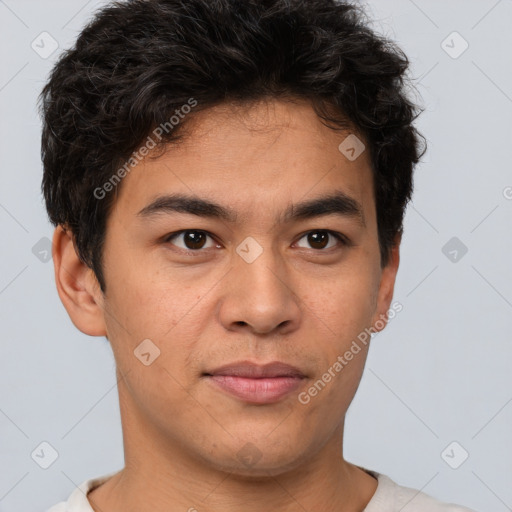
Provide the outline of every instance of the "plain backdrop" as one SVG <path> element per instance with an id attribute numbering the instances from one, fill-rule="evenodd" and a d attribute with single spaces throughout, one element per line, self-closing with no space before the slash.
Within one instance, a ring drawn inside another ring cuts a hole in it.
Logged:
<path id="1" fill-rule="evenodd" d="M 374 28 L 398 42 L 411 60 L 411 72 L 424 112 L 416 124 L 428 140 L 429 150 L 416 170 L 414 199 L 408 207 L 395 297 L 404 307 L 383 332 L 374 337 L 361 386 L 347 415 L 345 441 L 347 460 L 384 473 L 401 484 L 423 490 L 441 500 L 463 504 L 479 511 L 512 511 L 512 379 L 510 374 L 512 309 L 511 235 L 512 213 L 512 0 L 375 0 L 366 4 Z M 83 481 L 123 467 L 122 437 L 113 356 L 106 339 L 83 336 L 71 323 L 56 293 L 52 262 L 46 251 L 52 232 L 41 198 L 40 123 L 35 102 L 50 68 L 62 50 L 70 46 L 91 13 L 106 2 L 79 0 L 0 0 L 0 220 L 1 238 L 0 310 L 1 332 L 0 410 L 0 511 L 39 512 L 67 497 Z M 46 56 L 57 43 L 59 49 Z"/>

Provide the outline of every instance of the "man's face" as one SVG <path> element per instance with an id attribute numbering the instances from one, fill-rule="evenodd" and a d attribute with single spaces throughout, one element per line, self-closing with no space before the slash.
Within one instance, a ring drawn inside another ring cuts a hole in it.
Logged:
<path id="1" fill-rule="evenodd" d="M 356 337 L 388 310 L 398 261 L 381 270 L 372 176 L 368 150 L 351 162 L 337 147 L 349 134 L 325 128 L 307 102 L 289 103 L 275 100 L 237 108 L 224 105 L 207 110 L 190 120 L 185 139 L 158 158 L 142 161 L 123 179 L 115 205 L 109 217 L 103 251 L 106 294 L 96 296 L 103 306 L 105 327 L 121 376 L 119 386 L 125 445 L 173 454 L 184 453 L 199 463 L 241 474 L 275 474 L 299 465 L 335 442 L 341 445 L 344 417 L 359 383 L 367 353 L 367 345 L 338 371 L 331 371 L 331 380 L 311 394 L 307 391 L 348 351 Z M 239 395 L 217 384 L 225 380 L 209 377 L 221 366 L 246 361 L 261 365 L 277 361 L 297 367 L 305 377 L 275 385 L 279 392 L 267 394 L 256 385 L 254 393 Z M 166 200 L 154 201 L 176 193 L 215 203 L 233 214 L 231 219 L 174 210 Z M 335 201 L 332 213 L 324 214 L 309 210 L 298 216 L 299 204 L 337 194 L 344 193 L 361 209 L 361 216 Z M 343 235 L 347 245 L 326 231 Z"/>

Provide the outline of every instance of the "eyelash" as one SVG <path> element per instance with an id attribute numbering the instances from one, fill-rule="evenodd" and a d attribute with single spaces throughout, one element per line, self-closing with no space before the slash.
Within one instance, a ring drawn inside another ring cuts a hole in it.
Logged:
<path id="1" fill-rule="evenodd" d="M 350 242 L 348 238 L 341 233 L 335 231 L 324 229 L 313 229 L 301 234 L 298 241 L 311 233 L 320 233 L 318 232 L 326 233 L 334 237 L 339 242 L 341 246 L 349 246 Z M 172 239 L 186 232 L 195 232 L 204 233 L 215 241 L 215 237 L 207 231 L 198 229 L 186 229 L 178 231 L 166 235 L 163 241 L 166 243 L 170 243 Z M 204 252 L 204 249 L 198 249 L 194 250 L 188 249 L 183 249 L 178 247 L 177 249 L 183 254 L 197 256 Z M 310 249 L 318 253 L 322 252 L 326 253 L 337 247 L 331 247 L 328 249 Z"/>

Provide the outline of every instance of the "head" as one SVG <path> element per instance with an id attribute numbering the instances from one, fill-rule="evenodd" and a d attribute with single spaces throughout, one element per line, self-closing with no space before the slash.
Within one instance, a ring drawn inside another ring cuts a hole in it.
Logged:
<path id="1" fill-rule="evenodd" d="M 412 171 L 421 156 L 420 137 L 412 124 L 419 113 L 404 91 L 407 58 L 399 48 L 370 30 L 359 7 L 334 1 L 134 0 L 112 4 L 100 11 L 57 62 L 42 93 L 44 194 L 50 219 L 55 226 L 54 260 L 58 292 L 74 324 L 87 334 L 109 338 L 122 380 L 120 388 L 124 424 L 145 426 L 155 440 L 174 442 L 203 463 L 240 472 L 281 472 L 318 453 L 333 433 L 339 431 L 362 374 L 368 346 L 359 336 L 368 328 L 383 329 L 393 294 L 405 208 L 412 194 Z M 243 360 L 261 363 L 280 360 L 299 369 L 303 376 L 298 390 L 273 403 L 255 404 L 229 396 L 212 385 L 207 375 L 222 365 Z M 259 453 L 257 465 L 244 468 L 235 455 L 249 443 Z M 354 354 L 338 371 L 336 361 L 350 350 Z M 308 392 L 320 379 L 325 385 Z M 359 339 L 359 352 L 350 348 Z"/>

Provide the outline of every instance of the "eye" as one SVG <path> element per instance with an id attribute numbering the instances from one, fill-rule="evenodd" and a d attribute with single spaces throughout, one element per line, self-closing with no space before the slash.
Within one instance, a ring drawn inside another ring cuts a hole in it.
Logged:
<path id="1" fill-rule="evenodd" d="M 340 233 L 335 232 L 327 230 L 315 230 L 307 233 L 299 240 L 306 239 L 307 242 L 313 249 L 318 250 L 330 249 L 336 245 L 335 243 L 329 245 L 329 237 L 336 240 L 339 244 L 344 245 L 348 245 L 348 240 Z"/>
<path id="2" fill-rule="evenodd" d="M 212 237 L 206 231 L 198 230 L 183 230 L 178 232 L 170 234 L 165 238 L 165 242 L 171 243 L 183 250 L 188 251 L 193 251 L 197 252 L 201 249 L 205 249 L 217 246 Z M 209 238 L 214 242 L 209 245 L 205 245 L 208 238 Z M 177 243 L 171 242 L 177 239 L 181 241 L 181 243 Z"/>

